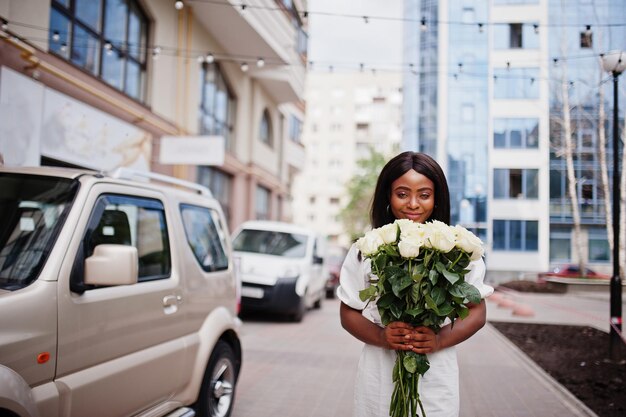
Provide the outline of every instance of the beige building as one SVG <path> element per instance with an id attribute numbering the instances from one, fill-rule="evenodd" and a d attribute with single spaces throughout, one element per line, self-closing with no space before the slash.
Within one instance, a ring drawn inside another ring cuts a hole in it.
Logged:
<path id="1" fill-rule="evenodd" d="M 328 237 L 329 242 L 347 246 L 350 242 L 338 217 L 339 212 L 347 203 L 349 198 L 345 186 L 352 176 L 358 175 L 356 161 L 370 156 L 370 148 L 390 156 L 401 140 L 402 79 L 400 73 L 379 71 L 375 73 L 367 72 L 337 73 L 311 72 L 307 75 L 306 92 L 307 111 L 302 140 L 307 149 L 306 162 L 302 171 L 296 178 L 293 194 L 294 222 L 312 227 L 320 233 Z"/>
<path id="2" fill-rule="evenodd" d="M 0 0 L 0 150 L 7 165 L 68 165 L 108 171 L 120 167 L 156 171 L 207 184 L 222 203 L 232 229 L 247 219 L 291 219 L 290 190 L 293 177 L 304 163 L 304 149 L 300 140 L 300 128 L 304 115 L 303 94 L 306 69 L 306 33 L 303 18 L 306 2 L 289 0 L 250 0 L 244 8 L 239 3 L 177 2 L 170 0 Z M 168 151 L 162 156 L 159 148 L 167 144 Z"/>

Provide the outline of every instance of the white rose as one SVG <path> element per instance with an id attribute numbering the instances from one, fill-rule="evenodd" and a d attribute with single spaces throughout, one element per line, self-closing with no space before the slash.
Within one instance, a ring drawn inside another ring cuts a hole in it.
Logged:
<path id="1" fill-rule="evenodd" d="M 380 246 L 384 243 L 380 235 L 377 230 L 373 230 L 368 232 L 362 237 L 357 240 L 356 245 L 363 255 L 367 256 L 375 254 Z"/>
<path id="2" fill-rule="evenodd" d="M 456 238 L 456 246 L 457 246 L 464 251 L 471 254 L 470 260 L 475 260 L 479 259 L 483 256 L 484 252 L 483 243 L 478 237 L 468 230 L 461 226 L 455 226 Z"/>
<path id="3" fill-rule="evenodd" d="M 397 239 L 398 225 L 391 223 L 393 224 L 388 224 L 374 230 L 377 230 L 381 238 L 385 244 L 395 243 Z"/>
<path id="4" fill-rule="evenodd" d="M 454 228 L 451 227 L 440 221 L 432 221 L 424 225 L 426 246 L 431 247 L 442 252 L 446 253 L 453 249 L 456 243 L 456 234 Z"/>
<path id="5" fill-rule="evenodd" d="M 417 237 L 423 239 L 424 234 L 422 229 L 422 225 L 407 219 L 399 219 L 394 222 L 400 227 L 400 235 L 401 239 L 405 239 L 411 237 Z"/>
<path id="6" fill-rule="evenodd" d="M 414 240 L 399 240 L 398 247 L 400 255 L 404 258 L 414 258 L 418 256 L 420 252 L 420 248 L 422 247 L 422 242 Z"/>

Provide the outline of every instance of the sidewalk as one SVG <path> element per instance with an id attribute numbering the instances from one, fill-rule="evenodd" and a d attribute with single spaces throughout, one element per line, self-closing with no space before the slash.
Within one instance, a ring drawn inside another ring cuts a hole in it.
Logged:
<path id="1" fill-rule="evenodd" d="M 482 417 L 486 416 L 499 417 L 534 416 L 538 417 L 553 416 L 597 416 L 593 412 L 538 366 L 516 346 L 488 323 L 485 327 L 470 339 L 457 347 L 461 377 L 461 417 Z M 609 303 L 607 297 L 576 295 L 534 294 L 511 292 L 504 295 L 515 304 L 499 307 L 496 298 L 487 301 L 488 321 L 510 321 L 561 324 L 589 325 L 608 332 Z M 513 314 L 513 308 L 524 306 L 524 311 L 533 313 L 526 316 L 517 316 Z"/>

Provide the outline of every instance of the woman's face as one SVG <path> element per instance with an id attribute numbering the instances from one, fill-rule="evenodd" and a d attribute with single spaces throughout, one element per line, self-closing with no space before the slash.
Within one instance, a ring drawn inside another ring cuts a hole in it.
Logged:
<path id="1" fill-rule="evenodd" d="M 433 182 L 425 176 L 411 169 L 393 182 L 391 186 L 390 208 L 396 219 L 408 219 L 420 223 L 424 223 L 431 215 L 434 209 L 435 203 L 435 188 Z"/>

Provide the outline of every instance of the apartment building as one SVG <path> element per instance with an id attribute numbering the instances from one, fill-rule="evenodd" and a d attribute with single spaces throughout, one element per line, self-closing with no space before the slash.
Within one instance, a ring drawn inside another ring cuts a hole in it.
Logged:
<path id="1" fill-rule="evenodd" d="M 495 282 L 547 270 L 550 266 L 577 261 L 581 255 L 586 263 L 599 270 L 610 271 L 604 203 L 609 197 L 602 190 L 599 145 L 601 127 L 599 107 L 602 100 L 608 115 L 613 104 L 610 90 L 604 87 L 608 74 L 602 72 L 599 55 L 613 49 L 626 49 L 626 11 L 621 0 L 589 1 L 532 0 L 450 1 L 405 1 L 405 59 L 415 71 L 406 73 L 403 80 L 405 95 L 403 147 L 430 153 L 444 166 L 450 183 L 453 221 L 476 231 L 487 245 L 488 277 Z M 582 233 L 580 241 L 575 240 L 573 206 L 568 193 L 564 130 L 566 116 L 570 119 L 573 142 L 573 165 Z M 605 145 L 608 162 L 611 158 L 609 140 Z M 609 179 L 612 168 L 609 161 Z"/>
<path id="2" fill-rule="evenodd" d="M 313 228 L 328 238 L 329 242 L 345 246 L 351 243 L 338 214 L 349 201 L 346 185 L 353 175 L 357 175 L 357 160 L 370 157 L 370 148 L 389 156 L 398 148 L 401 138 L 401 112 L 402 108 L 401 73 L 380 71 L 320 72 L 310 71 L 307 77 L 305 94 L 307 107 L 302 140 L 307 149 L 305 165 L 296 179 L 293 194 L 294 222 Z"/>
<path id="3" fill-rule="evenodd" d="M 0 0 L 0 150 L 7 165 L 67 165 L 107 171 L 120 167 L 156 171 L 208 185 L 224 207 L 231 229 L 247 219 L 290 219 L 291 184 L 304 162 L 304 150 L 299 136 L 304 115 L 303 94 L 306 69 L 307 37 L 304 18 L 305 0 L 255 0 L 244 3 L 159 0 Z"/>

